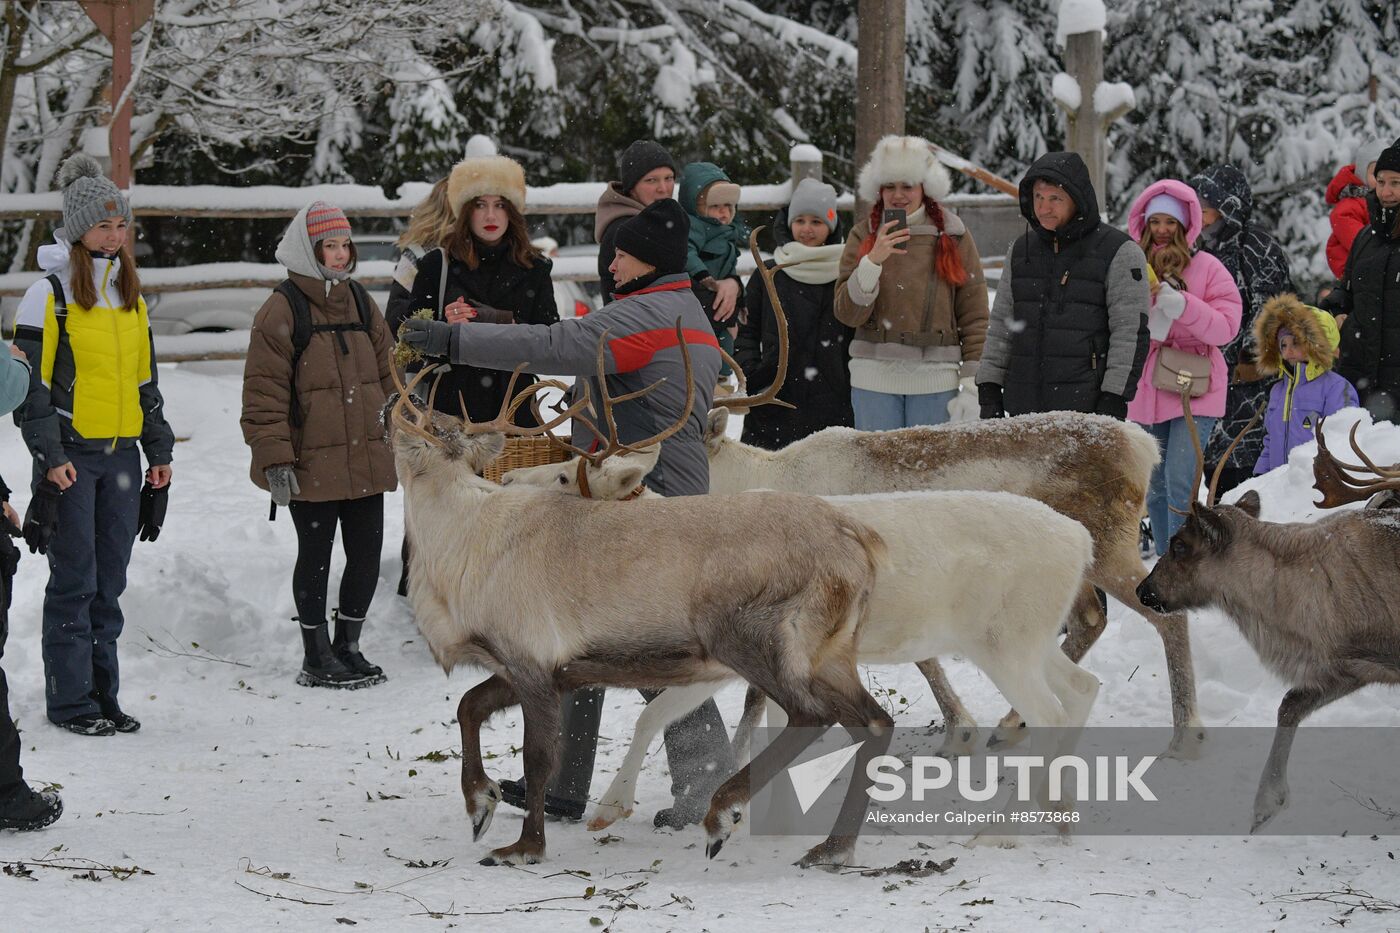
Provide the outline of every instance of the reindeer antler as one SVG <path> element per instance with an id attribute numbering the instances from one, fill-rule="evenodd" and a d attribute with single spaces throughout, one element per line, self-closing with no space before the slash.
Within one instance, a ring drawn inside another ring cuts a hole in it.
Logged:
<path id="1" fill-rule="evenodd" d="M 595 451 L 586 451 L 554 435 L 549 435 L 558 446 L 579 456 L 581 476 L 585 462 L 596 467 L 609 457 L 625 451 L 634 453 L 660 443 L 680 430 L 687 422 L 693 408 L 695 394 L 692 362 L 684 336 L 682 320 L 677 318 L 675 328 L 682 357 L 686 387 L 686 400 L 682 411 L 676 421 L 653 436 L 624 444 L 620 441 L 613 411 L 615 405 L 642 397 L 657 389 L 665 380 L 660 380 L 642 389 L 616 397 L 611 396 L 607 387 L 605 354 L 607 330 L 599 336 L 597 355 L 597 375 L 601 396 L 601 411 L 606 430 L 601 430 L 595 422 L 580 414 L 576 418 L 589 428 L 595 436 L 604 441 L 603 447 Z"/>
<path id="2" fill-rule="evenodd" d="M 514 425 L 510 420 L 518 408 L 540 391 L 559 384 L 548 382 L 538 382 L 527 387 L 516 396 L 514 388 L 527 363 L 520 363 L 513 371 L 497 416 L 489 421 L 473 423 L 468 416 L 466 406 L 459 393 L 459 400 L 462 404 L 462 432 L 468 434 L 498 433 L 509 436 L 535 436 L 547 433 L 553 428 L 575 416 L 588 404 L 587 396 L 563 411 L 551 421 L 533 427 Z M 426 369 L 420 371 L 406 389 L 395 370 L 392 375 L 400 395 L 391 413 L 391 419 L 396 426 L 419 436 L 436 446 L 445 446 L 445 441 L 430 430 L 431 420 L 437 387 L 436 381 L 431 389 L 427 412 L 422 411 L 412 404 L 409 393 L 430 371 Z M 405 411 L 412 412 L 411 421 Z"/>
<path id="3" fill-rule="evenodd" d="M 1365 466 L 1358 466 L 1335 459 L 1327 447 L 1323 429 L 1323 420 L 1320 418 L 1315 431 L 1319 450 L 1314 459 L 1314 488 L 1323 494 L 1323 499 L 1313 504 L 1320 508 L 1333 508 L 1350 503 L 1368 499 L 1377 492 L 1400 489 L 1400 464 L 1379 468 L 1357 444 L 1357 433 L 1360 422 L 1353 423 L 1348 439 L 1355 453 L 1361 458 Z M 1372 473 L 1376 478 L 1368 479 L 1354 476 L 1348 471 Z"/>
<path id="4" fill-rule="evenodd" d="M 772 384 L 757 396 L 733 396 L 716 399 L 712 403 L 715 408 L 746 409 L 763 404 L 773 404 L 789 408 L 796 408 L 792 404 L 777 398 L 777 394 L 785 384 L 788 361 L 788 349 L 787 321 L 773 278 L 774 270 L 766 268 L 757 245 L 757 236 L 765 227 L 757 227 L 750 233 L 749 246 L 757 264 L 757 272 L 761 276 L 776 318 L 778 338 L 778 357 L 777 370 Z M 731 362 L 737 373 L 739 368 Z"/>
<path id="5" fill-rule="evenodd" d="M 1257 424 L 1264 413 L 1266 405 L 1261 405 L 1247 424 L 1232 440 L 1217 464 L 1209 483 L 1205 505 L 1209 509 L 1216 504 L 1218 485 L 1230 455 L 1243 438 Z M 1196 455 L 1197 466 L 1191 488 L 1193 501 L 1198 492 L 1205 473 L 1204 452 L 1190 405 L 1189 385 L 1182 387 L 1181 396 L 1184 416 L 1193 441 Z M 1178 514 L 1186 514 L 1172 507 L 1172 511 Z"/>
<path id="6" fill-rule="evenodd" d="M 444 446 L 445 442 L 430 431 L 424 424 L 431 425 L 430 416 L 417 409 L 411 402 L 411 392 L 431 371 L 425 368 L 419 371 L 406 388 L 395 366 L 391 368 L 391 374 L 399 396 L 391 411 L 390 419 L 396 428 L 405 430 L 422 438 L 435 446 Z M 405 414 L 405 410 L 411 411 L 413 415 L 412 420 Z M 428 411 L 433 411 L 430 404 Z"/>

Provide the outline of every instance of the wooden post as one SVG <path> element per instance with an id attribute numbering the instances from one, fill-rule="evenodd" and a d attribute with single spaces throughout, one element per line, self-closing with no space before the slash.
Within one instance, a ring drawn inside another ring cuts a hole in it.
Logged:
<path id="1" fill-rule="evenodd" d="M 1107 127 L 1130 110 L 1131 104 L 1119 103 L 1106 113 L 1097 112 L 1096 95 L 1103 82 L 1103 32 L 1095 31 L 1067 35 L 1064 56 L 1066 73 L 1077 81 L 1081 100 L 1076 108 L 1071 108 L 1062 100 L 1056 100 L 1066 117 L 1066 147 L 1079 154 L 1087 166 L 1090 178 L 1102 206 L 1109 202 L 1105 181 Z"/>
<path id="2" fill-rule="evenodd" d="M 123 95 L 132 79 L 132 39 L 134 31 L 147 21 L 153 13 L 154 0 L 81 0 L 84 10 L 111 43 L 113 51 L 109 107 L 116 108 L 109 116 L 110 175 L 119 188 L 130 188 L 132 181 L 130 131 L 131 118 L 134 108 L 134 97 L 128 96 L 122 104 Z"/>
<path id="3" fill-rule="evenodd" d="M 889 134 L 903 135 L 905 128 L 905 0 L 858 0 L 858 39 L 856 135 L 853 163 L 857 170 L 864 164 L 880 138 Z M 863 208 L 857 204 L 857 217 Z"/>

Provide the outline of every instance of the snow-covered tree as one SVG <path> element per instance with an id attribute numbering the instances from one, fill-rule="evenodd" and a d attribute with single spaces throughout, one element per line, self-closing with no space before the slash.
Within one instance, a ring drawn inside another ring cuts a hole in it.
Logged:
<path id="1" fill-rule="evenodd" d="M 1126 0 L 1110 8 L 1108 69 L 1134 85 L 1138 106 L 1110 138 L 1116 146 L 1109 165 L 1119 217 L 1132 194 L 1155 178 L 1167 175 L 1184 178 L 1212 163 L 1231 161 L 1249 175 L 1256 195 L 1256 214 L 1273 227 L 1292 259 L 1295 278 L 1318 280 L 1327 275 L 1322 248 L 1327 232 L 1324 187 L 1361 139 L 1392 140 L 1400 136 L 1400 8 L 1391 0 Z"/>

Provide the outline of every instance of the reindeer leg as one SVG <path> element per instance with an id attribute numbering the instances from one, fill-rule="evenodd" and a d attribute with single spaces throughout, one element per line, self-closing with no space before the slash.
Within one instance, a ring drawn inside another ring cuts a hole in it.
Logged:
<path id="1" fill-rule="evenodd" d="M 560 691 L 549 677 L 537 675 L 530 677 L 517 677 L 517 693 L 524 718 L 524 773 L 526 784 L 526 811 L 520 837 L 514 844 L 494 850 L 479 863 L 487 866 L 533 864 L 543 859 L 545 853 L 544 802 L 547 787 L 557 767 L 559 754 Z"/>
<path id="2" fill-rule="evenodd" d="M 744 709 L 740 720 L 737 724 L 732 744 L 736 763 L 740 768 L 749 761 L 753 734 L 762 720 L 767 699 L 765 693 L 750 684 L 746 691 Z"/>
<path id="3" fill-rule="evenodd" d="M 1062 645 L 1062 651 L 1073 662 L 1079 662 L 1106 629 L 1107 619 L 1106 607 L 1100 599 L 1100 594 L 1092 584 L 1086 583 L 1078 593 L 1068 618 L 1067 635 Z M 1025 722 L 1014 708 L 1004 716 L 987 744 L 989 748 L 1001 746 L 1010 747 L 1020 742 L 1024 736 Z"/>
<path id="4" fill-rule="evenodd" d="M 831 724 L 826 720 L 795 706 L 788 710 L 789 722 L 787 727 L 751 761 L 719 787 L 711 798 L 711 805 L 703 821 L 707 836 L 706 855 L 713 860 L 742 819 L 743 808 L 751 798 L 755 787 L 751 781 L 751 773 L 759 775 L 757 786 L 761 787 L 793 760 L 819 736 L 818 727 Z"/>
<path id="5" fill-rule="evenodd" d="M 833 828 L 825 840 L 807 851 L 796 864 L 803 868 L 821 867 L 834 872 L 850 864 L 854 856 L 856 841 L 869 805 L 864 778 L 869 764 L 876 756 L 885 754 L 893 737 L 894 721 L 860 683 L 858 674 L 852 664 L 848 672 L 841 672 L 840 680 L 845 682 L 831 685 L 837 693 L 832 704 L 838 720 L 854 741 L 861 744 L 855 758 L 855 768 Z"/>
<path id="6" fill-rule="evenodd" d="M 937 658 L 916 662 L 918 668 L 925 678 L 943 715 L 945 734 L 945 740 L 935 754 L 950 758 L 970 754 L 974 749 L 978 735 L 977 726 L 948 680 Z"/>
<path id="7" fill-rule="evenodd" d="M 515 692 L 509 681 L 499 675 L 494 675 L 463 694 L 457 712 L 462 744 L 461 786 L 467 813 L 473 829 L 473 842 L 477 841 L 488 829 L 501 795 L 499 785 L 485 774 L 480 745 L 480 727 L 495 713 L 518 703 Z"/>
<path id="8" fill-rule="evenodd" d="M 1251 833 L 1255 833 L 1287 805 L 1288 793 L 1286 771 L 1292 743 L 1299 723 L 1316 710 L 1359 689 L 1364 683 L 1345 671 L 1334 671 L 1331 677 L 1318 684 L 1290 689 L 1281 702 L 1278 712 L 1276 731 L 1256 795 Z"/>
<path id="9" fill-rule="evenodd" d="M 1199 758 L 1205 738 L 1205 729 L 1198 716 L 1195 684 L 1186 612 L 1161 615 L 1143 606 L 1136 594 L 1136 588 L 1147 575 L 1147 571 L 1136 551 L 1136 542 L 1127 542 L 1093 569 L 1093 581 L 1110 595 L 1141 615 L 1156 628 L 1164 644 L 1172 706 L 1173 737 L 1164 757 L 1192 760 Z"/>
<path id="10" fill-rule="evenodd" d="M 632 815 L 637 781 L 650 744 L 665 727 L 686 715 L 715 694 L 723 684 L 719 682 L 708 682 L 666 688 L 645 707 L 638 719 L 632 740 L 622 765 L 602 797 L 587 825 L 589 831 L 598 831 L 606 828 L 619 819 L 626 819 Z"/>

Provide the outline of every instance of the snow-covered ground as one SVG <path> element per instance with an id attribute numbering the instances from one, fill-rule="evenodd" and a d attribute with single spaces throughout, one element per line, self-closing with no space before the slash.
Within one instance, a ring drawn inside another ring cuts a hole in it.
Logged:
<path id="1" fill-rule="evenodd" d="M 129 626 L 122 642 L 124 706 L 145 723 L 138 734 L 88 739 L 61 732 L 44 721 L 38 619 L 46 574 L 40 559 L 26 555 L 19 571 L 5 664 L 31 782 L 61 784 L 67 812 L 58 824 L 38 834 L 0 834 L 0 930 L 327 929 L 362 923 L 374 929 L 639 929 L 723 930 L 788 929 L 1317 929 L 1341 919 L 1349 929 L 1400 926 L 1400 913 L 1347 912 L 1354 898 L 1323 899 L 1347 888 L 1398 901 L 1393 837 L 1076 838 L 1069 846 L 1031 840 L 1012 850 L 969 848 L 962 837 L 889 837 L 861 841 L 859 863 L 879 867 L 911 858 L 957 859 L 947 872 L 919 879 L 801 871 L 790 864 L 807 846 L 802 840 L 735 836 L 718 861 L 706 862 L 701 830 L 653 831 L 648 817 L 668 800 L 664 756 L 654 751 L 640 788 L 637 818 L 597 835 L 577 825 L 549 824 L 549 860 L 529 869 L 482 868 L 476 859 L 516 836 L 519 815 L 503 806 L 483 843 L 472 843 L 458 788 L 456 702 L 479 675 L 462 670 L 447 679 L 434 667 L 404 601 L 395 596 L 402 502 L 389 496 L 381 585 L 363 645 L 392 677 L 387 685 L 350 694 L 295 687 L 300 654 L 289 585 L 295 542 L 290 520 L 267 523 L 267 498 L 247 478 L 248 458 L 238 430 L 239 364 L 161 371 L 171 421 L 180 437 L 169 517 L 158 543 L 137 543 L 124 605 Z M 1167 725 L 1168 703 L 1162 645 L 1145 621 L 1114 604 L 1108 632 L 1085 662 L 1103 684 L 1091 724 Z M 1191 619 L 1201 710 L 1207 724 L 1271 725 L 1282 691 L 1226 619 L 1204 612 Z M 1270 520 L 1312 517 L 1308 447 L 1286 469 L 1257 482 Z M 1372 687 L 1319 713 L 1321 724 L 1400 725 L 1395 694 Z M 609 692 L 595 794 L 616 766 L 640 700 L 630 690 Z M 500 716 L 484 735 L 495 777 L 519 775 L 520 717 L 514 712 Z M 873 677 L 911 698 L 899 721 L 922 726 L 937 710 L 913 666 L 873 670 Z M 954 661 L 949 673 L 981 720 L 994 723 L 1004 705 L 978 671 Z M 1400 430 L 1366 426 L 1361 439 L 1379 462 L 1400 461 Z M 16 432 L 0 451 L 0 470 L 21 487 L 29 465 Z M 742 694 L 731 687 L 719 699 L 732 725 Z M 1336 418 L 1338 451 L 1347 418 Z"/>

